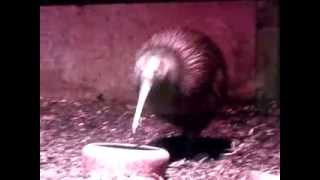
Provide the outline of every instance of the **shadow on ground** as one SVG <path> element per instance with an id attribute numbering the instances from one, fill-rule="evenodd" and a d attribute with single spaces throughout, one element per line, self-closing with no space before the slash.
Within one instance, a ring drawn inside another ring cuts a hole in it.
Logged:
<path id="1" fill-rule="evenodd" d="M 204 137 L 197 138 L 192 141 L 188 138 L 185 136 L 178 136 L 174 137 L 166 137 L 157 139 L 149 143 L 149 145 L 150 145 L 163 148 L 167 150 L 170 154 L 170 161 L 175 161 L 183 158 L 190 159 L 197 157 L 200 157 L 207 156 L 210 158 L 219 159 L 221 154 L 228 151 L 227 150 L 231 147 L 231 140 L 219 138 L 211 138 L 207 137 L 203 138 Z"/>

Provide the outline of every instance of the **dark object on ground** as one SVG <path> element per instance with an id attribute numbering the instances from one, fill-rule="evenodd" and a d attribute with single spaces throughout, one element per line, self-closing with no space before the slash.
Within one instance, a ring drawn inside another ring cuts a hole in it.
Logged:
<path id="1" fill-rule="evenodd" d="M 169 151 L 170 155 L 170 161 L 175 161 L 184 158 L 190 159 L 195 157 L 199 155 L 207 156 L 208 158 L 219 159 L 221 154 L 226 152 L 230 147 L 231 149 L 231 141 L 226 139 L 218 138 L 212 138 L 208 137 L 204 138 L 199 137 L 190 142 L 189 138 L 185 136 L 178 136 L 174 137 L 164 138 L 157 139 L 151 142 L 150 145 L 160 147 L 165 149 Z M 191 150 L 190 152 L 188 148 L 191 143 Z"/>

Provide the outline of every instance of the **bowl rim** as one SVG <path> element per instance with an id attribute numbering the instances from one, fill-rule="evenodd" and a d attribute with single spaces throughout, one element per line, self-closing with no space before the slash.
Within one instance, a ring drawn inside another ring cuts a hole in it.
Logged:
<path id="1" fill-rule="evenodd" d="M 90 143 L 85 146 L 87 146 L 104 147 L 110 149 L 118 149 L 125 150 L 148 151 L 153 151 L 151 150 L 157 151 L 162 150 L 167 151 L 164 149 L 159 147 L 147 145 L 142 145 L 130 143 L 121 143 L 103 142 L 96 142 L 94 143 Z"/>

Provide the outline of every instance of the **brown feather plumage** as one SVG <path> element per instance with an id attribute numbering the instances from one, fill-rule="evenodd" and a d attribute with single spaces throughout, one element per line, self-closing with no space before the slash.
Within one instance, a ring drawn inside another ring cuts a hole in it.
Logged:
<path id="1" fill-rule="evenodd" d="M 137 65 L 142 56 L 156 56 L 161 59 L 161 63 L 168 64 L 173 67 L 167 75 L 157 81 L 151 91 L 147 103 L 156 114 L 166 116 L 167 120 L 183 128 L 188 131 L 188 128 L 195 129 L 198 125 L 200 130 L 208 123 L 209 119 L 205 118 L 207 120 L 200 121 L 202 117 L 206 117 L 217 109 L 221 103 L 222 98 L 225 92 L 225 78 L 222 54 L 217 46 L 209 37 L 202 33 L 188 28 L 174 28 L 154 34 L 148 41 L 144 43 L 142 47 L 137 54 Z M 141 64 L 136 72 L 138 78 L 139 76 L 139 71 L 143 71 L 143 67 Z M 165 67 L 160 65 L 160 68 Z"/>

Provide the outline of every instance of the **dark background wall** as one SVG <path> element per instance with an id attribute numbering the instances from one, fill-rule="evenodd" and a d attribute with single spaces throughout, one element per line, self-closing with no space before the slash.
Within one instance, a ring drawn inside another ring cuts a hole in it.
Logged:
<path id="1" fill-rule="evenodd" d="M 280 70 L 279 47 L 279 26 L 278 22 L 279 16 L 279 7 L 278 0 L 258 0 L 257 3 L 257 74 L 256 81 L 260 83 L 257 89 L 257 95 L 258 99 L 269 99 L 271 98 L 280 101 Z"/>
<path id="2" fill-rule="evenodd" d="M 203 31 L 213 38 L 219 45 L 224 54 L 229 69 L 228 74 L 231 80 L 229 94 L 236 98 L 245 99 L 255 97 L 257 88 L 264 92 L 267 83 L 269 88 L 274 88 L 274 80 L 265 80 L 274 63 L 269 59 L 273 57 L 256 58 L 256 37 L 267 42 L 264 48 L 260 48 L 261 54 L 270 54 L 267 49 L 274 45 L 274 27 L 266 20 L 271 17 L 263 17 L 266 23 L 259 25 L 265 30 L 256 32 L 256 6 L 253 1 L 229 1 L 227 2 L 180 3 L 124 4 L 89 5 L 83 6 L 48 6 L 40 7 L 40 91 L 42 96 L 73 98 L 94 98 L 100 94 L 109 99 L 117 99 L 123 101 L 132 101 L 136 98 L 131 79 L 134 60 L 133 56 L 137 48 L 153 33 L 170 26 L 177 25 L 187 25 L 199 30 Z M 264 64 L 270 66 L 268 70 Z M 262 7 L 261 11 L 265 11 Z"/>

